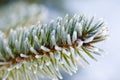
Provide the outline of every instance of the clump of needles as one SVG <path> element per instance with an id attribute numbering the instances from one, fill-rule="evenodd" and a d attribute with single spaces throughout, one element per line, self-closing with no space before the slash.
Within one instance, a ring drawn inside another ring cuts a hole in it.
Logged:
<path id="1" fill-rule="evenodd" d="M 103 21 L 96 21 L 93 16 L 89 19 L 83 15 L 75 15 L 71 17 L 67 14 L 64 18 L 58 17 L 56 21 L 51 21 L 50 23 L 46 24 L 37 23 L 34 25 L 27 27 L 19 27 L 15 29 L 10 29 L 10 30 L 7 36 L 4 32 L 0 31 L 0 79 L 5 80 L 38 80 L 44 77 L 44 76 L 54 80 L 62 79 L 63 78 L 59 70 L 60 68 L 62 69 L 69 74 L 72 75 L 72 73 L 76 73 L 78 61 L 80 61 L 80 63 L 84 61 L 85 63 L 89 64 L 89 62 L 86 57 L 87 56 L 94 60 L 96 60 L 97 59 L 93 56 L 96 55 L 100 55 L 103 53 L 102 50 L 94 46 L 94 42 L 95 43 L 105 40 L 108 35 L 107 33 L 108 31 Z"/>

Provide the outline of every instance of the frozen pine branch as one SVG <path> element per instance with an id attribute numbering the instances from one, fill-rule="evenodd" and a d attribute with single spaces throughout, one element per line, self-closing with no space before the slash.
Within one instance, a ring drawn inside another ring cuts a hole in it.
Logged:
<path id="1" fill-rule="evenodd" d="M 59 71 L 59 68 L 61 68 L 66 72 L 71 75 L 77 71 L 77 65 L 78 61 L 77 59 L 78 57 L 86 63 L 89 64 L 89 62 L 85 56 L 89 56 L 91 59 L 96 60 L 96 59 L 93 54 L 100 55 L 101 55 L 102 51 L 102 50 L 98 48 L 93 45 L 94 43 L 102 41 L 106 39 L 107 34 L 108 30 L 105 26 L 103 21 L 97 21 L 97 23 L 93 16 L 91 19 L 87 19 L 85 16 L 81 15 L 75 15 L 71 17 L 67 15 L 62 19 L 61 17 L 58 17 L 56 21 L 52 21 L 48 24 L 44 24 L 38 23 L 29 27 L 21 27 L 14 29 L 10 29 L 9 35 L 7 35 L 1 31 L 0 32 L 0 78 L 3 80 L 38 80 L 44 76 L 49 78 L 53 80 L 58 80 L 58 78 L 62 79 L 62 76 Z"/>

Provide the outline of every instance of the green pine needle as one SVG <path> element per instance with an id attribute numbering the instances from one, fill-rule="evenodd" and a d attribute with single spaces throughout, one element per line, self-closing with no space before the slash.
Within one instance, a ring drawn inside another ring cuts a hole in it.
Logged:
<path id="1" fill-rule="evenodd" d="M 77 67 L 78 59 L 82 59 L 85 63 L 89 64 L 89 62 L 86 57 L 83 53 L 90 57 L 91 59 L 96 60 L 96 59 L 93 54 L 100 55 L 101 55 L 102 51 L 102 50 L 97 48 L 92 44 L 103 40 L 104 40 L 108 34 L 107 33 L 108 30 L 105 26 L 103 21 L 101 21 L 95 22 L 94 17 L 90 19 L 85 18 L 85 16 L 81 15 L 76 15 L 70 18 L 67 14 L 64 19 L 63 19 L 59 17 L 57 18 L 56 22 L 52 21 L 48 24 L 44 24 L 38 23 L 29 27 L 21 27 L 14 29 L 16 30 L 10 29 L 9 35 L 7 35 L 1 31 L 0 32 L 0 79 L 5 80 L 39 80 L 40 78 L 47 77 L 53 80 L 58 80 L 58 78 L 62 79 L 62 76 L 60 72 L 59 73 L 59 68 L 61 68 L 66 72 L 71 75 L 77 71 Z"/>

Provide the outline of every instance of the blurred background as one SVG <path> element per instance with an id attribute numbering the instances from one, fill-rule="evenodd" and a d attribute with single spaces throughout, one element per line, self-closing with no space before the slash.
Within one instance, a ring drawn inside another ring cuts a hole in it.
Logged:
<path id="1" fill-rule="evenodd" d="M 83 14 L 91 16 L 96 16 L 96 18 L 103 18 L 107 24 L 105 25 L 109 27 L 110 33 L 110 34 L 109 38 L 105 41 L 101 43 L 100 43 L 96 45 L 106 51 L 107 54 L 103 57 L 99 57 L 98 60 L 98 62 L 92 61 L 91 60 L 91 65 L 85 66 L 85 68 L 79 68 L 77 73 L 72 76 L 68 75 L 64 72 L 62 72 L 62 74 L 64 78 L 63 80 L 120 80 L 120 50 L 120 35 L 119 37 L 120 31 L 120 0 L 0 0 L 0 30 L 5 31 L 9 31 L 9 28 L 14 27 L 12 28 L 16 28 L 18 26 L 28 26 L 34 24 L 35 24 L 39 19 L 41 23 L 48 23 L 50 20 L 55 19 L 59 16 L 63 17 L 64 16 L 67 14 L 73 15 L 76 14 Z"/>

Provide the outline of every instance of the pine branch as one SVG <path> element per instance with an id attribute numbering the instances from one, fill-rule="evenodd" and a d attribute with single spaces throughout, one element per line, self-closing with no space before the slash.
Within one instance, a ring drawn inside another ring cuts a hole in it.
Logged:
<path id="1" fill-rule="evenodd" d="M 5 5 L 7 6 L 1 8 L 0 6 L 0 28 L 2 31 L 6 31 L 6 33 L 10 31 L 9 30 L 10 28 L 14 28 L 14 29 L 19 26 L 29 26 L 36 23 L 36 21 L 39 21 L 44 22 L 46 20 L 47 14 L 47 10 L 45 6 L 41 5 L 34 4 L 30 4 L 22 2 L 14 2 L 16 3 L 12 3 L 8 5 Z"/>
<path id="2" fill-rule="evenodd" d="M 95 22 L 94 17 L 90 19 L 85 18 L 85 16 L 81 15 L 76 15 L 70 18 L 67 14 L 64 19 L 63 19 L 59 17 L 57 18 L 56 22 L 52 21 L 48 24 L 44 24 L 38 23 L 29 27 L 20 28 L 22 27 L 20 27 L 16 29 L 15 30 L 11 29 L 8 36 L 6 36 L 1 30 L 0 35 L 0 78 L 3 80 L 37 80 L 42 77 L 44 76 L 49 78 L 52 79 L 58 80 L 58 78 L 62 79 L 62 76 L 59 71 L 59 67 L 63 69 L 66 72 L 71 75 L 77 71 L 77 61 L 78 55 L 85 63 L 89 64 L 89 62 L 83 54 L 83 53 L 90 57 L 91 59 L 96 60 L 96 59 L 93 54 L 100 55 L 101 55 L 102 51 L 101 49 L 97 48 L 92 44 L 98 42 L 99 42 L 105 39 L 108 34 L 107 33 L 108 30 L 105 26 L 103 21 L 101 21 Z"/>

